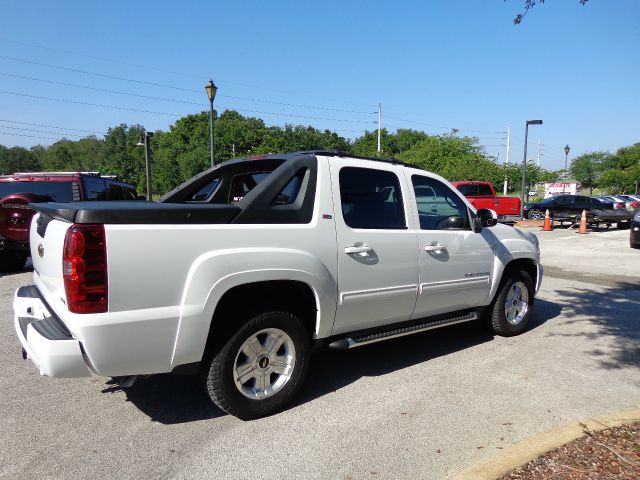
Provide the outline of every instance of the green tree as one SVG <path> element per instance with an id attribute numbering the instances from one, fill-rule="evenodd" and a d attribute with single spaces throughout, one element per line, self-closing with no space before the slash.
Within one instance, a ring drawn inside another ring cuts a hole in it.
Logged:
<path id="1" fill-rule="evenodd" d="M 610 162 L 611 158 L 610 154 L 606 152 L 590 152 L 579 156 L 573 159 L 570 166 L 569 171 L 572 177 L 584 187 L 590 189 L 590 194 L 593 195 L 593 189 L 596 185 L 604 170 L 606 165 Z"/>
<path id="2" fill-rule="evenodd" d="M 0 145 L 0 173 L 12 173 L 32 171 L 37 171 L 41 169 L 41 166 L 39 158 L 35 152 L 22 147 L 14 147 L 8 148 L 4 146 Z"/>

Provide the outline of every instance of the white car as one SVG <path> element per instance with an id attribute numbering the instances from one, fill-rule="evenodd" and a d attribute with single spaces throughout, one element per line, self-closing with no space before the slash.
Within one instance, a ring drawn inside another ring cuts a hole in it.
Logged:
<path id="1" fill-rule="evenodd" d="M 496 223 L 495 211 L 476 210 L 447 180 L 399 161 L 352 157 L 339 152 L 305 152 L 232 160 L 200 174 L 166 195 L 161 202 L 38 204 L 30 232 L 35 284 L 18 289 L 14 297 L 15 327 L 24 352 L 44 376 L 65 377 L 96 375 L 118 377 L 126 387 L 140 374 L 197 372 L 213 402 L 224 411 L 248 420 L 282 409 L 300 388 L 308 369 L 312 348 L 346 349 L 449 325 L 483 320 L 499 335 L 517 335 L 526 329 L 542 278 L 538 242 L 533 234 Z"/>

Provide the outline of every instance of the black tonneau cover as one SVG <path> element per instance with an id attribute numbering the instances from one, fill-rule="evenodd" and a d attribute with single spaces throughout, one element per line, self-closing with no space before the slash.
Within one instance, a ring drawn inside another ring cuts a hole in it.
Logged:
<path id="1" fill-rule="evenodd" d="M 92 201 L 85 202 L 61 203 L 54 202 L 29 204 L 33 209 L 56 219 L 72 223 L 97 224 L 221 224 L 230 223 L 241 210 L 238 206 L 229 204 L 207 204 L 159 203 L 143 201 L 114 201 L 110 202 Z"/>

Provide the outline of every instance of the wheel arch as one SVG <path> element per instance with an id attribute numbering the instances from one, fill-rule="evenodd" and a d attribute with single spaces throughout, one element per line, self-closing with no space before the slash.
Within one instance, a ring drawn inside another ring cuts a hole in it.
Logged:
<path id="1" fill-rule="evenodd" d="M 265 292 L 269 292 L 274 300 L 282 298 L 282 291 L 289 290 L 297 293 L 299 297 L 310 304 L 312 298 L 314 315 L 310 315 L 311 308 L 298 310 L 312 325 L 312 336 L 323 337 L 330 334 L 335 316 L 337 289 L 335 278 L 319 259 L 307 253 L 291 249 L 271 249 L 234 249 L 226 252 L 216 251 L 202 257 L 196 261 L 190 270 L 186 280 L 180 309 L 180 316 L 171 363 L 172 367 L 201 361 L 209 338 L 213 331 L 212 327 L 221 317 L 222 308 L 228 310 L 230 303 L 243 307 L 255 303 L 255 299 L 265 299 Z M 287 303 L 279 300 L 280 307 Z M 280 287 L 274 289 L 272 282 Z M 240 297 L 237 292 L 244 292 Z"/>
<path id="2" fill-rule="evenodd" d="M 317 294 L 310 285 L 300 280 L 279 279 L 253 282 L 238 285 L 226 291 L 217 303 L 208 332 L 204 356 L 222 346 L 238 329 L 255 315 L 267 311 L 282 311 L 290 313 L 300 319 L 311 340 L 316 333 L 319 304 Z M 235 319 L 231 321 L 227 320 L 235 315 Z"/>
<path id="3" fill-rule="evenodd" d="M 494 281 L 489 297 L 492 303 L 499 293 L 501 285 L 508 274 L 514 271 L 523 271 L 530 275 L 533 284 L 534 292 L 538 281 L 538 268 L 534 259 L 527 257 L 523 257 L 519 258 L 512 258 L 505 264 L 500 275 L 500 278 Z"/>

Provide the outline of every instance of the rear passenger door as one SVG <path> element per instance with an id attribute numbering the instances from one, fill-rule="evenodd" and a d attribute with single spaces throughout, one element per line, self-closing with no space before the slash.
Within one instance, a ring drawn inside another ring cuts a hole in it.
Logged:
<path id="1" fill-rule="evenodd" d="M 338 250 L 338 302 L 333 334 L 365 329 L 381 325 L 410 319 L 417 297 L 418 263 L 417 233 L 409 225 L 407 186 L 400 166 L 379 162 L 336 158 L 332 158 L 330 163 Z"/>

